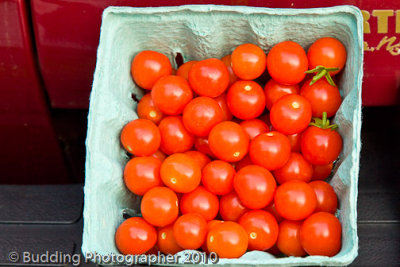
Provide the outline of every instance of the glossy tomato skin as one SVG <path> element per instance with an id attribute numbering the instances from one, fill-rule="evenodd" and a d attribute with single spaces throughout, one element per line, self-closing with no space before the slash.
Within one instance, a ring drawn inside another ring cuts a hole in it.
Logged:
<path id="1" fill-rule="evenodd" d="M 308 58 L 309 65 L 309 69 L 313 69 L 319 65 L 323 66 L 327 68 L 339 68 L 339 70 L 337 71 L 330 72 L 331 77 L 336 74 L 342 70 L 346 62 L 347 54 L 346 49 L 342 43 L 338 40 L 334 38 L 330 37 L 325 37 L 319 39 L 312 44 L 308 50 L 307 54 Z"/>
<path id="2" fill-rule="evenodd" d="M 225 195 L 232 191 L 233 187 L 233 180 L 236 172 L 232 165 L 226 162 L 220 160 L 216 160 L 207 164 L 202 171 L 202 183 L 207 190 L 214 194 L 219 195 Z"/>
<path id="3" fill-rule="evenodd" d="M 161 140 L 160 132 L 157 126 L 152 122 L 148 120 L 142 119 L 136 119 L 126 124 L 122 130 L 120 138 L 122 144 L 125 149 L 130 153 L 137 156 L 149 156 L 156 152 L 160 146 Z"/>
<path id="4" fill-rule="evenodd" d="M 216 158 L 216 157 L 211 150 L 209 146 L 208 137 L 195 137 L 195 149 L 203 153 L 212 158 Z"/>
<path id="5" fill-rule="evenodd" d="M 201 178 L 201 168 L 196 161 L 195 161 L 189 156 L 182 153 L 175 153 L 164 160 L 161 166 L 160 171 L 160 175 L 162 180 L 164 184 L 176 192 L 181 193 L 185 193 L 189 192 L 193 190 L 200 184 Z"/>
<path id="6" fill-rule="evenodd" d="M 311 186 L 306 183 L 302 181 L 292 180 L 280 185 L 277 189 L 274 197 L 274 201 L 277 212 L 284 218 L 290 220 L 302 220 L 306 218 L 313 213 L 317 205 L 317 200 L 314 191 Z"/>
<path id="7" fill-rule="evenodd" d="M 189 72 L 189 82 L 194 91 L 201 96 L 205 96 L 213 98 L 218 96 L 222 94 L 227 88 L 229 84 L 229 73 L 227 68 L 224 63 L 220 60 L 215 58 L 212 58 L 204 60 L 198 62 L 193 65 Z"/>
<path id="8" fill-rule="evenodd" d="M 303 221 L 293 221 L 285 220 L 280 223 L 279 228 L 279 233 L 277 241 L 277 246 L 280 251 L 284 254 L 288 256 L 292 256 L 299 257 L 305 256 L 307 254 L 302 247 L 300 241 L 300 229 Z"/>
<path id="9" fill-rule="evenodd" d="M 300 229 L 300 240 L 301 244 L 306 252 L 310 255 L 333 256 L 339 252 L 341 248 L 341 233 L 342 231 L 340 222 L 335 216 L 330 213 L 324 212 L 318 212 L 313 214 L 304 221 Z"/>
<path id="10" fill-rule="evenodd" d="M 160 147 L 163 152 L 169 155 L 174 153 L 185 152 L 189 150 L 193 147 L 194 141 L 194 136 L 189 132 L 187 130 L 184 126 L 181 116 L 167 116 L 160 122 L 159 127 L 160 132 L 161 136 L 161 143 Z"/>
<path id="11" fill-rule="evenodd" d="M 189 213 L 181 216 L 176 220 L 173 227 L 173 231 L 175 239 L 178 245 L 184 249 L 196 249 L 200 248 L 205 241 L 208 229 L 206 220 L 202 216 L 198 214 L 193 213 Z"/>
<path id="12" fill-rule="evenodd" d="M 280 185 L 288 181 L 294 180 L 298 180 L 306 182 L 310 181 L 313 173 L 313 169 L 311 164 L 307 162 L 304 158 L 300 153 L 292 152 L 288 161 L 283 167 L 276 170 L 273 173 L 276 180 Z"/>
<path id="13" fill-rule="evenodd" d="M 201 169 L 202 169 L 210 162 L 211 162 L 210 158 L 203 153 L 199 151 L 193 150 L 192 151 L 188 151 L 183 154 L 185 154 L 189 156 L 196 162 L 197 162 Z"/>
<path id="14" fill-rule="evenodd" d="M 291 146 L 291 151 L 294 152 L 301 152 L 301 133 L 295 133 L 297 134 L 287 135 L 287 136 L 290 142 Z"/>
<path id="15" fill-rule="evenodd" d="M 249 81 L 239 80 L 232 85 L 229 89 L 227 93 L 227 102 L 229 109 L 234 116 L 240 119 L 244 120 L 253 119 L 257 117 L 262 114 L 265 109 L 265 96 L 262 87 L 253 81 Z"/>
<path id="16" fill-rule="evenodd" d="M 210 132 L 208 139 L 210 148 L 214 155 L 220 159 L 225 161 L 232 162 L 236 162 L 240 160 L 247 154 L 248 150 L 249 142 L 249 138 L 240 125 L 231 121 L 225 121 L 216 125 Z"/>
<path id="17" fill-rule="evenodd" d="M 331 185 L 323 181 L 314 181 L 309 183 L 309 184 L 313 189 L 316 195 L 317 199 L 317 205 L 315 211 L 316 212 L 317 212 L 321 211 L 330 213 L 335 214 L 338 204 L 338 199 L 336 193 Z"/>
<path id="18" fill-rule="evenodd" d="M 124 221 L 117 229 L 115 236 L 115 242 L 118 249 L 121 253 L 126 255 L 130 254 L 131 255 L 143 254 L 152 248 L 156 244 L 157 238 L 157 233 L 154 227 L 147 222 L 143 219 L 138 217 L 133 217 Z"/>
<path id="19" fill-rule="evenodd" d="M 323 165 L 313 165 L 313 173 L 312 180 L 323 180 L 327 179 L 330 175 L 332 171 L 333 165 L 333 163 L 329 163 L 331 164 Z"/>
<path id="20" fill-rule="evenodd" d="M 162 182 L 159 174 L 160 172 L 161 161 L 159 159 L 152 157 L 135 157 L 130 160 L 126 165 L 124 171 L 124 180 L 125 184 L 129 190 L 135 194 L 139 195 L 143 195 L 150 189 L 157 186 L 161 186 Z"/>
<path id="21" fill-rule="evenodd" d="M 135 56 L 132 62 L 131 67 L 131 73 L 134 80 L 137 85 L 144 89 L 151 90 L 153 86 L 160 78 L 172 74 L 172 67 L 170 62 L 168 58 L 164 55 L 158 52 L 154 51 L 142 51 Z"/>
<path id="22" fill-rule="evenodd" d="M 162 152 L 159 150 L 156 151 L 156 152 L 151 155 L 151 157 L 153 157 L 160 160 L 161 162 L 164 161 L 165 157 L 166 159 L 166 155 Z"/>
<path id="23" fill-rule="evenodd" d="M 150 93 L 145 95 L 140 99 L 140 100 L 137 106 L 137 109 L 138 117 L 142 119 L 147 119 L 158 125 L 162 118 L 163 118 L 163 114 L 155 105 L 153 101 Z"/>
<path id="24" fill-rule="evenodd" d="M 207 230 L 208 228 L 207 234 L 209 230 L 215 226 L 221 223 L 223 223 L 223 221 L 221 220 L 212 220 L 207 222 Z M 208 250 L 207 245 L 207 241 L 205 241 L 201 247 L 202 250 L 208 254 L 211 253 Z"/>
<path id="25" fill-rule="evenodd" d="M 154 187 L 145 193 L 142 199 L 141 204 L 141 212 L 144 219 L 148 222 L 154 226 L 165 226 L 174 222 L 177 217 L 179 212 L 178 203 L 178 199 L 176 193 L 170 189 L 166 187 Z"/>
<path id="26" fill-rule="evenodd" d="M 337 131 L 330 129 L 322 129 L 318 127 L 314 126 L 310 126 L 303 132 L 301 140 L 301 149 L 302 153 L 306 160 L 312 164 L 317 165 L 326 165 L 331 163 L 337 159 L 341 151 L 343 142 L 341 136 Z"/>
<path id="27" fill-rule="evenodd" d="M 229 74 L 229 85 L 231 85 L 235 82 L 236 82 L 238 78 L 237 77 L 233 71 L 232 67 L 231 58 L 231 54 L 224 56 L 221 60 L 226 66 L 228 70 Z"/>
<path id="28" fill-rule="evenodd" d="M 301 89 L 300 94 L 304 97 L 310 102 L 312 109 L 312 116 L 320 118 L 322 117 L 323 112 L 327 112 L 327 118 L 331 117 L 335 115 L 340 106 L 342 101 L 340 93 L 338 88 L 329 84 L 326 79 L 320 79 L 312 85 L 310 85 L 311 80 L 307 80 L 303 85 Z"/>
<path id="29" fill-rule="evenodd" d="M 214 252 L 221 258 L 237 258 L 241 256 L 246 252 L 248 245 L 248 239 L 246 231 L 237 223 L 228 221 L 216 225 L 209 230 L 207 237 L 207 247 L 209 252 Z"/>
<path id="30" fill-rule="evenodd" d="M 307 56 L 303 48 L 298 44 L 294 42 L 290 41 L 285 41 L 275 45 L 269 52 L 267 58 L 267 68 L 269 73 L 274 80 L 279 83 L 284 84 L 291 85 L 300 83 L 305 77 L 305 73 L 308 69 L 308 61 Z"/>
<path id="31" fill-rule="evenodd" d="M 173 224 L 169 225 L 158 229 L 157 244 L 158 247 L 161 252 L 167 254 L 175 254 L 178 252 L 183 250 L 177 243 L 173 234 Z"/>
<path id="32" fill-rule="evenodd" d="M 312 110 L 310 102 L 305 98 L 299 95 L 291 94 L 282 97 L 277 101 L 273 105 L 270 112 L 270 118 L 272 126 L 277 130 L 282 133 L 289 135 L 299 133 L 307 128 L 307 127 L 311 121 L 312 115 Z"/>
<path id="33" fill-rule="evenodd" d="M 222 119 L 224 121 L 228 121 L 232 120 L 233 115 L 229 109 L 227 102 L 226 95 L 225 93 L 224 93 L 219 96 L 213 99 L 217 102 L 221 109 L 223 114 Z"/>
<path id="34" fill-rule="evenodd" d="M 238 162 L 235 163 L 235 170 L 238 171 L 243 168 L 249 165 L 254 165 L 254 163 L 252 162 L 250 157 L 248 153 L 243 159 Z"/>
<path id="35" fill-rule="evenodd" d="M 263 251 L 268 249 L 272 247 L 275 243 L 278 237 L 279 228 L 276 220 L 273 215 L 266 211 L 262 210 L 252 210 L 245 213 L 239 220 L 239 224 L 244 228 L 248 235 L 248 250 L 258 250 Z"/>
<path id="36" fill-rule="evenodd" d="M 184 108 L 187 104 L 193 98 L 193 94 L 188 82 L 183 78 L 179 76 L 170 75 L 160 78 L 155 84 L 152 89 L 151 93 L 152 99 L 154 103 L 164 114 L 171 115 L 177 115 L 181 114 Z"/>
<path id="37" fill-rule="evenodd" d="M 193 134 L 197 136 L 207 136 L 212 128 L 217 124 L 223 120 L 223 114 L 222 110 L 217 102 L 213 99 L 209 97 L 197 97 L 189 102 L 186 106 L 183 112 L 183 122 L 187 130 Z"/>
<path id="38" fill-rule="evenodd" d="M 198 62 L 199 61 L 192 60 L 194 61 L 189 61 L 181 65 L 177 70 L 176 75 L 181 77 L 185 79 L 185 80 L 189 80 L 188 79 L 189 72 L 191 68 L 194 64 Z"/>
<path id="39" fill-rule="evenodd" d="M 267 133 L 261 134 L 256 137 L 251 141 L 249 150 L 249 154 L 251 159 L 254 163 L 263 167 L 271 171 L 278 169 L 284 166 L 289 159 L 290 155 L 291 148 L 290 143 L 287 137 L 281 133 L 274 131 L 272 131 Z"/>
<path id="40" fill-rule="evenodd" d="M 241 216 L 248 211 L 248 207 L 247 209 L 241 202 L 238 196 L 235 191 L 233 191 L 228 194 L 220 197 L 220 214 L 223 220 L 226 221 L 234 221 L 234 222 L 238 221 Z"/>
<path id="41" fill-rule="evenodd" d="M 262 167 L 255 165 L 250 165 L 243 168 L 237 172 L 234 178 L 234 188 L 241 202 L 245 207 L 252 209 L 260 209 L 266 207 L 273 199 L 276 187 L 276 183 L 274 178 L 270 172 L 266 169 Z"/>
<path id="42" fill-rule="evenodd" d="M 265 84 L 264 91 L 266 102 L 266 106 L 268 110 L 271 110 L 273 104 L 282 97 L 289 94 L 297 94 L 301 91 L 298 84 L 288 85 L 277 83 L 275 80 L 271 79 Z"/>
<path id="43" fill-rule="evenodd" d="M 255 137 L 263 133 L 265 133 L 269 131 L 269 126 L 264 122 L 258 119 L 253 119 L 251 120 L 246 120 L 241 122 L 240 125 L 249 136 L 251 141 L 252 139 L 256 138 Z"/>
<path id="44" fill-rule="evenodd" d="M 266 68 L 266 56 L 263 50 L 258 46 L 253 44 L 247 43 L 248 44 L 243 44 L 236 47 L 231 56 L 232 68 L 237 77 L 244 80 L 253 80 L 257 78 L 263 74 Z"/>
<path id="45" fill-rule="evenodd" d="M 217 216 L 219 209 L 219 201 L 216 195 L 212 193 L 207 190 L 202 186 L 198 186 L 195 190 L 184 194 L 183 195 L 180 201 L 180 209 L 182 214 L 193 213 L 200 214 L 207 221 L 213 220 Z"/>

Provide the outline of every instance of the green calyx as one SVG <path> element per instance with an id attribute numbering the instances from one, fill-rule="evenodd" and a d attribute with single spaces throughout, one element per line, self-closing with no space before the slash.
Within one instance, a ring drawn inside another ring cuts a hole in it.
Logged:
<path id="1" fill-rule="evenodd" d="M 316 117 L 312 119 L 313 121 L 308 125 L 313 126 L 323 129 L 329 129 L 334 130 L 338 129 L 338 125 L 336 124 L 330 124 L 330 122 L 327 118 L 327 113 L 325 112 L 323 112 L 322 117 L 322 119 Z"/>
<path id="2" fill-rule="evenodd" d="M 327 68 L 321 65 L 311 70 L 306 71 L 305 73 L 309 74 L 310 73 L 316 73 L 314 77 L 312 79 L 310 83 L 310 85 L 312 85 L 317 81 L 323 77 L 325 77 L 329 84 L 336 87 L 336 85 L 331 77 L 329 72 L 336 71 L 340 69 L 338 68 Z"/>

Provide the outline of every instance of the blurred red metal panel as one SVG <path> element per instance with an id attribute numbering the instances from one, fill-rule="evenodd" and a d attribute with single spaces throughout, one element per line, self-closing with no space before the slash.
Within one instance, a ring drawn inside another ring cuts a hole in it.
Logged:
<path id="1" fill-rule="evenodd" d="M 22 0 L 2 0 L 0 4 L 0 135 L 0 183 L 17 184 L 62 183 L 67 182 L 67 173 L 61 151 L 51 124 L 45 100 L 38 76 L 38 71 L 35 66 L 32 44 L 30 33 L 26 2 Z"/>

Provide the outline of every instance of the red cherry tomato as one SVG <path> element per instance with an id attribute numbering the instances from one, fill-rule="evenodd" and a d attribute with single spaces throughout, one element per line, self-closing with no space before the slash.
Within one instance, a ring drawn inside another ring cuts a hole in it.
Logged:
<path id="1" fill-rule="evenodd" d="M 207 237 L 207 247 L 209 252 L 214 252 L 221 258 L 237 258 L 241 256 L 246 252 L 248 245 L 248 239 L 247 234 L 243 227 L 238 224 L 234 222 L 223 222 L 216 225 L 209 230 Z"/>
<path id="2" fill-rule="evenodd" d="M 193 190 L 200 184 L 201 178 L 201 169 L 198 163 L 189 156 L 182 153 L 175 153 L 165 159 L 161 166 L 160 171 L 160 175 L 163 182 L 167 186 L 176 192 L 181 193 L 185 193 L 189 192 Z"/>
<path id="3" fill-rule="evenodd" d="M 155 226 L 165 226 L 174 222 L 177 217 L 179 212 L 177 195 L 170 189 L 166 187 L 154 187 L 145 193 L 142 199 L 141 204 L 141 212 L 144 219 L 151 224 Z"/>
<path id="4" fill-rule="evenodd" d="M 312 44 L 308 50 L 307 57 L 308 55 L 309 69 L 313 69 L 319 65 L 323 66 L 327 68 L 339 68 L 339 70 L 337 71 L 330 72 L 331 77 L 336 74 L 342 70 L 346 62 L 347 52 L 346 54 L 346 49 L 342 43 L 338 40 L 334 38 L 330 37 L 325 37 L 319 39 Z"/>
<path id="5" fill-rule="evenodd" d="M 145 89 L 151 90 L 153 86 L 160 78 L 172 74 L 172 67 L 170 62 L 168 58 L 164 55 L 160 53 L 153 51 L 142 51 L 135 56 L 132 62 L 131 68 L 131 72 L 133 79 L 137 85 Z"/>
<path id="6" fill-rule="evenodd" d="M 235 82 L 237 81 L 237 77 L 233 71 L 231 61 L 231 54 L 224 56 L 221 60 L 226 66 L 228 70 L 229 74 L 229 85 L 231 85 Z"/>
<path id="7" fill-rule="evenodd" d="M 208 231 L 216 225 L 221 224 L 219 223 L 223 223 L 223 221 L 219 220 L 212 220 L 207 222 L 207 227 Z M 208 250 L 207 245 L 207 241 L 205 241 L 201 247 L 202 250 L 208 254 L 211 253 Z"/>
<path id="8" fill-rule="evenodd" d="M 258 119 L 253 119 L 251 120 L 242 121 L 240 124 L 240 125 L 249 136 L 251 141 L 253 139 L 255 138 L 255 137 L 263 133 L 265 133 L 269 131 L 269 126 L 264 122 Z"/>
<path id="9" fill-rule="evenodd" d="M 221 109 L 223 114 L 222 120 L 225 121 L 233 120 L 232 119 L 232 114 L 228 107 L 226 98 L 226 94 L 225 93 L 213 99 L 217 102 Z"/>
<path id="10" fill-rule="evenodd" d="M 256 137 L 251 141 L 249 150 L 249 154 L 252 161 L 256 164 L 264 167 L 269 170 L 275 170 L 280 168 L 284 166 L 289 159 L 291 150 L 290 143 L 287 137 L 281 133 L 274 131 L 272 131 L 267 133 L 261 134 Z"/>
<path id="11" fill-rule="evenodd" d="M 240 79 L 247 80 L 253 80 L 257 78 L 263 74 L 266 68 L 266 56 L 263 50 L 258 46 L 253 44 L 247 43 L 248 44 L 243 44 L 236 47 L 232 54 L 231 58 L 232 62 L 232 68 L 234 72 Z"/>
<path id="12" fill-rule="evenodd" d="M 215 156 L 211 150 L 209 146 L 208 137 L 207 138 L 203 137 L 195 137 L 195 149 L 213 158 L 215 158 Z"/>
<path id="13" fill-rule="evenodd" d="M 311 179 L 313 171 L 312 165 L 306 161 L 300 153 L 292 152 L 288 161 L 283 167 L 276 170 L 273 173 L 276 180 L 280 185 L 288 181 L 294 180 L 298 180 L 306 182 L 309 182 Z"/>
<path id="14" fill-rule="evenodd" d="M 244 228 L 248 235 L 248 250 L 258 250 L 263 251 L 268 249 L 272 247 L 275 243 L 278 237 L 279 228 L 276 219 L 268 212 L 261 210 L 251 210 L 244 214 L 239 220 L 239 224 Z"/>
<path id="15" fill-rule="evenodd" d="M 333 165 L 333 163 L 329 163 L 331 164 L 323 165 L 313 165 L 313 173 L 312 180 L 323 180 L 327 179 L 330 175 L 332 171 Z"/>
<path id="16" fill-rule="evenodd" d="M 279 228 L 279 233 L 277 241 L 277 246 L 280 251 L 284 254 L 288 256 L 302 257 L 306 255 L 306 253 L 302 247 L 300 243 L 300 229 L 303 221 L 293 221 L 285 220 L 280 223 Z"/>
<path id="17" fill-rule="evenodd" d="M 275 191 L 276 187 L 276 183 L 274 178 L 270 172 L 266 169 L 262 167 L 255 165 L 250 165 L 243 168 L 237 172 L 234 178 L 234 188 L 241 202 L 245 206 L 251 209 L 260 209 L 266 207 L 270 203 L 273 198 Z"/>
<path id="18" fill-rule="evenodd" d="M 272 214 L 278 223 L 279 223 L 285 219 L 277 212 L 275 207 L 275 203 L 272 201 L 269 205 L 264 208 L 264 210 L 270 213 L 271 213 L 271 216 Z"/>
<path id="19" fill-rule="evenodd" d="M 288 135 L 287 136 L 290 142 L 291 146 L 291 151 L 294 152 L 301 152 L 301 133 L 294 133 L 296 134 Z"/>
<path id="20" fill-rule="evenodd" d="M 290 85 L 286 85 L 278 83 L 274 80 L 270 79 L 267 83 L 264 88 L 264 92 L 266 100 L 266 106 L 268 110 L 271 110 L 273 104 L 282 97 L 289 94 L 298 94 L 300 90 L 298 84 Z"/>
<path id="21" fill-rule="evenodd" d="M 222 94 L 227 88 L 229 84 L 229 73 L 227 68 L 221 60 L 214 58 L 204 60 L 200 61 L 194 64 L 189 72 L 189 81 L 192 88 L 195 92 L 201 96 L 216 97 Z"/>
<path id="22" fill-rule="evenodd" d="M 160 124 L 159 123 L 163 117 L 163 113 L 156 107 L 153 101 L 150 93 L 145 95 L 140 99 L 137 108 L 138 117 L 140 118 L 149 120 L 156 124 Z"/>
<path id="23" fill-rule="evenodd" d="M 238 162 L 235 163 L 235 170 L 238 171 L 243 168 L 249 165 L 254 165 L 254 164 L 251 160 L 249 154 L 247 154 L 243 159 Z"/>
<path id="24" fill-rule="evenodd" d="M 195 161 L 197 162 L 201 169 L 202 169 L 210 162 L 211 162 L 210 158 L 203 153 L 198 151 L 194 151 L 194 150 L 192 151 L 188 151 L 183 154 L 185 154 L 189 156 Z"/>
<path id="25" fill-rule="evenodd" d="M 286 219 L 291 220 L 302 220 L 306 218 L 313 213 L 315 209 L 317 204 L 317 200 L 314 191 L 306 182 L 293 180 L 285 183 L 279 186 L 278 187 L 275 194 L 274 201 L 276 209 L 279 214 Z"/>
<path id="26" fill-rule="evenodd" d="M 159 128 L 161 136 L 161 150 L 165 153 L 169 155 L 174 153 L 183 152 L 190 150 L 193 146 L 194 142 L 194 136 L 189 132 L 187 130 L 184 126 L 181 116 L 168 116 L 163 119 L 159 124 Z"/>
<path id="27" fill-rule="evenodd" d="M 333 256 L 339 252 L 341 248 L 341 231 L 342 233 L 341 225 L 338 219 L 333 215 L 329 213 L 323 212 L 317 212 L 305 220 L 302 225 L 300 229 L 300 240 L 301 244 L 306 252 L 310 255 Z"/>
<path id="28" fill-rule="evenodd" d="M 312 85 L 310 85 L 311 80 L 307 80 L 303 85 L 301 89 L 300 94 L 304 97 L 310 102 L 312 109 L 312 117 L 322 117 L 322 112 L 327 112 L 327 117 L 331 117 L 335 115 L 340 106 L 342 101 L 340 93 L 338 88 L 329 84 L 325 79 L 320 79 Z"/>
<path id="29" fill-rule="evenodd" d="M 161 186 L 162 182 L 160 176 L 160 171 L 161 161 L 153 157 L 135 157 L 130 160 L 126 165 L 124 171 L 124 180 L 125 184 L 129 190 L 135 194 L 139 195 L 143 195 L 150 189 L 157 186 Z"/>
<path id="30" fill-rule="evenodd" d="M 261 115 L 265 108 L 265 96 L 262 87 L 253 81 L 247 81 L 239 80 L 232 85 L 229 89 L 227 95 L 227 102 L 229 109 L 234 116 L 240 119 L 244 120 L 253 119 Z"/>
<path id="31" fill-rule="evenodd" d="M 162 152 L 159 150 L 157 151 L 153 154 L 150 156 L 160 160 L 161 162 L 164 161 L 165 157 L 166 159 L 166 155 Z"/>
<path id="32" fill-rule="evenodd" d="M 156 244 L 157 238 L 157 233 L 154 227 L 141 218 L 137 217 L 133 217 L 124 221 L 117 229 L 115 236 L 115 242 L 118 249 L 122 254 L 131 255 L 143 254 L 152 248 Z"/>
<path id="33" fill-rule="evenodd" d="M 183 250 L 177 243 L 174 237 L 173 232 L 173 224 L 166 226 L 158 229 L 158 232 L 157 245 L 160 251 L 165 254 L 175 254 L 178 252 Z"/>
<path id="34" fill-rule="evenodd" d="M 180 201 L 180 208 L 182 214 L 192 213 L 196 213 L 202 215 L 207 222 L 213 219 L 217 216 L 219 208 L 219 201 L 217 196 L 207 190 L 202 186 L 198 186 L 196 189 L 188 193 L 184 193 Z"/>
<path id="35" fill-rule="evenodd" d="M 187 130 L 193 134 L 197 136 L 207 136 L 212 128 L 217 124 L 222 121 L 223 117 L 223 112 L 219 105 L 214 99 L 207 97 L 197 97 L 188 103 L 183 112 L 183 122 Z"/>
<path id="36" fill-rule="evenodd" d="M 341 136 L 337 131 L 330 129 L 323 129 L 314 126 L 310 126 L 303 132 L 301 140 L 301 149 L 302 153 L 306 160 L 312 164 L 317 165 L 324 165 L 329 164 L 336 160 L 339 155 L 341 151 L 343 142 Z"/>
<path id="37" fill-rule="evenodd" d="M 219 195 L 225 195 L 232 191 L 233 187 L 233 182 L 234 176 L 236 172 L 232 165 L 226 162 L 220 160 L 216 160 L 207 164 L 202 171 L 202 183 L 207 190 L 214 194 Z"/>
<path id="38" fill-rule="evenodd" d="M 305 71 L 309 70 L 308 69 L 308 61 L 307 56 L 303 48 L 298 44 L 294 42 L 290 41 L 285 41 L 275 45 L 269 52 L 267 58 L 267 68 L 272 78 L 277 82 L 282 84 L 286 84 L 290 85 L 297 84 L 303 80 L 305 76 Z"/>
<path id="39" fill-rule="evenodd" d="M 281 97 L 278 101 L 277 100 L 274 104 L 271 109 L 270 116 L 271 123 L 274 128 L 278 131 L 282 133 L 290 135 L 292 134 L 299 133 L 307 128 L 307 127 L 311 121 L 312 115 L 312 109 L 309 101 L 305 98 L 299 95 L 292 94 Z"/>
<path id="40" fill-rule="evenodd" d="M 200 248 L 203 243 L 205 242 L 208 229 L 206 220 L 202 216 L 198 214 L 193 213 L 189 213 L 181 216 L 176 220 L 173 227 L 173 231 L 175 239 L 179 246 L 185 249 L 196 249 Z"/>
<path id="41" fill-rule="evenodd" d="M 247 154 L 248 150 L 249 142 L 249 138 L 240 125 L 236 123 L 229 121 L 225 121 L 218 124 L 211 130 L 208 138 L 209 146 L 211 150 L 219 159 L 230 162 L 235 162 L 240 160 Z"/>
<path id="42" fill-rule="evenodd" d="M 198 62 L 193 60 L 194 61 L 189 61 L 181 65 L 177 70 L 176 75 L 181 77 L 187 80 L 188 80 L 188 78 L 189 72 L 191 68 L 194 64 Z"/>
<path id="43" fill-rule="evenodd" d="M 148 120 L 142 119 L 136 119 L 126 124 L 122 130 L 120 138 L 123 146 L 127 151 L 134 155 L 139 156 L 149 156 L 156 152 L 160 146 L 161 140 L 160 132 L 157 126 L 152 122 Z"/>
<path id="44" fill-rule="evenodd" d="M 315 212 L 317 212 L 321 211 L 330 213 L 335 214 L 336 210 L 337 210 L 338 200 L 335 191 L 331 185 L 323 181 L 314 181 L 308 184 L 313 188 L 317 198 L 317 206 L 315 210 Z"/>
<path id="45" fill-rule="evenodd" d="M 238 221 L 241 216 L 248 210 L 240 201 L 238 196 L 235 191 L 233 191 L 228 194 L 221 197 L 220 200 L 220 214 L 223 220 L 226 221 Z"/>
<path id="46" fill-rule="evenodd" d="M 183 78 L 179 76 L 173 76 L 171 75 L 163 77 L 156 82 L 152 89 L 151 94 L 154 103 L 164 114 L 171 115 L 177 115 L 181 114 L 184 108 L 190 101 L 193 97 L 192 91 L 187 81 Z"/>

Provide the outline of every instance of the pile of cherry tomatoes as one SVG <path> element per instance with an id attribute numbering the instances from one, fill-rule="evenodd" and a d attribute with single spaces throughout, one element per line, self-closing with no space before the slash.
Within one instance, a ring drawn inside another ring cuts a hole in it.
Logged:
<path id="1" fill-rule="evenodd" d="M 329 121 L 336 113 L 342 100 L 335 82 L 346 61 L 346 48 L 336 38 L 326 37 L 315 41 L 306 52 L 299 44 L 289 41 L 278 43 L 267 54 L 255 44 L 241 44 L 231 54 L 219 59 L 214 58 L 186 62 L 175 71 L 166 55 L 153 51 L 142 51 L 133 58 L 131 71 L 134 82 L 146 92 L 137 105 L 138 118 L 123 126 L 120 138 L 122 144 L 132 157 L 124 168 L 124 182 L 132 193 L 141 196 L 141 217 L 130 217 L 117 228 L 115 239 L 117 248 L 123 254 L 141 254 L 152 250 L 172 255 L 184 249 L 196 249 L 215 253 L 222 258 L 238 258 L 247 251 L 256 250 L 291 256 L 317 255 L 334 256 L 341 250 L 341 224 L 335 216 L 338 204 L 337 196 L 333 188 L 324 180 L 331 174 L 333 162 L 338 158 L 342 148 L 342 139 L 337 130 L 337 126 Z M 271 77 L 262 89 L 259 77 L 264 78 Z"/>

